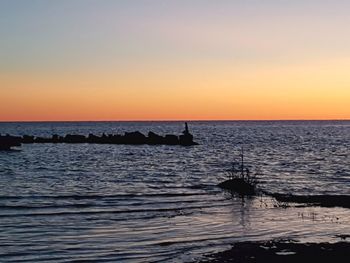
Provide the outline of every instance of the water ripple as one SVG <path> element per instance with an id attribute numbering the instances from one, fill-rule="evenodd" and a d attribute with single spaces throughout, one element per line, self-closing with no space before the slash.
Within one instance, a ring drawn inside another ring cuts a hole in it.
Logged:
<path id="1" fill-rule="evenodd" d="M 350 209 L 310 207 L 295 204 L 286 208 L 278 206 L 275 200 L 267 197 L 244 199 L 233 197 L 217 188 L 216 184 L 225 178 L 225 172 L 243 145 L 247 164 L 261 169 L 259 180 L 261 189 L 274 193 L 350 195 L 350 122 L 190 122 L 190 128 L 200 145 L 195 147 L 104 145 L 51 145 L 47 144 L 25 145 L 17 152 L 0 152 L 0 257 L 2 262 L 96 262 L 113 262 L 117 260 L 127 262 L 173 262 L 191 260 L 208 251 L 219 250 L 236 241 L 250 241 L 277 238 L 291 238 L 303 241 L 330 242 L 337 241 L 337 234 L 350 234 Z M 172 122 L 104 122 L 100 123 L 0 123 L 0 132 L 17 135 L 30 134 L 47 137 L 53 133 L 61 135 L 71 133 L 94 134 L 111 133 L 138 130 L 145 133 L 151 130 L 163 134 L 169 133 L 176 134 L 182 130 L 182 123 Z"/>

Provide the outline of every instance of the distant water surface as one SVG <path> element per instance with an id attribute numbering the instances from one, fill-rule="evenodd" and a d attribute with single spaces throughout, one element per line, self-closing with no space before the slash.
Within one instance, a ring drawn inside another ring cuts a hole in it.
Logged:
<path id="1" fill-rule="evenodd" d="M 227 245 L 236 241 L 263 240 L 274 238 L 290 238 L 302 241 L 339 241 L 338 234 L 350 234 L 350 210 L 341 208 L 299 207 L 284 208 L 276 206 L 275 201 L 266 197 L 242 200 L 220 190 L 216 185 L 225 178 L 225 173 L 243 146 L 247 164 L 260 168 L 259 182 L 262 189 L 273 193 L 350 195 L 350 121 L 278 121 L 270 122 L 189 122 L 190 129 L 199 145 L 191 147 L 171 146 L 149 146 L 73 144 L 43 144 L 23 145 L 19 151 L 0 152 L 0 262 L 38 262 L 42 261 L 65 262 L 69 260 L 95 261 L 154 262 L 192 261 L 204 253 L 225 249 Z M 0 123 L 0 134 L 48 136 L 71 134 L 107 134 L 138 130 L 146 134 L 151 131 L 161 134 L 180 134 L 184 128 L 182 122 L 64 122 L 58 123 Z"/>

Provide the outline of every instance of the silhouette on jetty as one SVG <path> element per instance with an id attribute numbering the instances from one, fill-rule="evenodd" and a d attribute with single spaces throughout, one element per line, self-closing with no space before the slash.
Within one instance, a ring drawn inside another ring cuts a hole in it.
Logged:
<path id="1" fill-rule="evenodd" d="M 243 196 L 246 195 L 250 196 L 252 195 L 256 195 L 257 193 L 256 186 L 257 182 L 255 178 L 251 174 L 250 170 L 244 165 L 244 161 L 243 148 L 241 150 L 241 163 L 235 162 L 232 164 L 232 168 L 227 172 L 228 176 L 228 178 L 226 181 L 222 182 L 218 185 L 221 188 L 225 189 Z"/>
<path id="2" fill-rule="evenodd" d="M 21 143 L 25 144 L 42 143 L 61 143 L 78 144 L 82 143 L 97 144 L 116 144 L 139 145 L 147 144 L 148 145 L 175 145 L 188 146 L 197 145 L 199 144 L 193 141 L 193 135 L 189 131 L 187 122 L 185 125 L 185 129 L 182 135 L 178 136 L 168 134 L 164 136 L 159 135 L 153 132 L 149 132 L 147 136 L 138 131 L 132 132 L 127 132 L 123 135 L 115 134 L 117 135 L 109 134 L 102 134 L 102 136 L 98 136 L 90 133 L 87 137 L 84 135 L 73 135 L 69 134 L 65 136 L 54 135 L 50 138 L 29 136 L 30 135 L 25 135 L 22 137 L 7 136 L 5 140 L 0 141 L 0 146 L 6 149 L 10 146 L 20 146 Z M 14 144 L 10 144 L 11 141 Z"/>
<path id="3" fill-rule="evenodd" d="M 2 137 L 0 133 L 0 150 L 4 150 L 6 151 L 11 150 L 12 147 L 21 146 L 22 139 L 21 137 L 17 137 L 8 135 Z"/>

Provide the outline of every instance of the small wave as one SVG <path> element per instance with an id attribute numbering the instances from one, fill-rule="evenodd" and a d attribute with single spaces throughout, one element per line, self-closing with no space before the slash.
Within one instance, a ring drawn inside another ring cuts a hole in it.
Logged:
<path id="1" fill-rule="evenodd" d="M 92 203 L 78 203 L 59 205 L 61 204 L 53 204 L 47 205 L 43 204 L 31 205 L 0 205 L 0 209 L 18 210 L 35 209 L 50 209 L 73 208 L 90 208 L 94 207 L 99 208 L 106 207 L 110 208 L 122 206 L 133 207 L 139 206 L 154 205 L 167 205 L 180 204 L 199 203 L 203 201 L 195 199 L 196 200 L 187 200 L 165 201 L 156 201 L 148 202 L 143 200 L 135 203 L 129 203 L 131 202 L 125 203 L 120 204 L 117 202 L 121 200 L 116 200 L 114 204 L 109 204 L 111 203 L 106 204 Z M 224 201 L 227 199 L 205 199 L 204 201 L 207 203 Z"/>
<path id="2" fill-rule="evenodd" d="M 0 200 L 3 199 L 11 200 L 26 199 L 74 199 L 78 200 L 83 199 L 92 199 L 113 198 L 122 198 L 143 197 L 176 197 L 181 196 L 179 197 L 188 196 L 193 196 L 208 195 L 208 193 L 156 193 L 152 194 L 142 193 L 137 193 L 135 194 L 129 194 L 107 195 L 35 195 L 13 196 L 0 196 Z"/>

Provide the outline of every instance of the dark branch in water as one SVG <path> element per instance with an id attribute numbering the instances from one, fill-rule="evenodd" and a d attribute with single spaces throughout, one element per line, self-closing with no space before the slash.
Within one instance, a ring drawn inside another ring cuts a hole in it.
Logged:
<path id="1" fill-rule="evenodd" d="M 228 179 L 218 185 L 222 188 L 234 192 L 235 192 L 241 195 L 253 195 L 257 194 L 256 186 L 257 182 L 256 175 L 252 176 L 251 172 L 249 168 L 245 166 L 244 161 L 244 155 L 243 148 L 241 148 L 240 162 L 233 162 L 231 169 L 227 171 Z"/>
<path id="2" fill-rule="evenodd" d="M 348 195 L 291 195 L 279 194 L 265 193 L 275 198 L 279 202 L 300 203 L 308 204 L 312 205 L 326 207 L 337 207 L 350 208 L 350 196 Z"/>
<path id="3" fill-rule="evenodd" d="M 280 207 L 288 207 L 290 203 L 307 204 L 307 205 L 327 207 L 337 207 L 350 208 L 350 195 L 299 195 L 283 194 L 271 193 L 267 191 L 262 190 L 258 191 L 257 187 L 258 181 L 256 177 L 259 173 L 259 169 L 257 169 L 253 176 L 249 168 L 245 166 L 243 153 L 243 149 L 241 149 L 240 162 L 233 162 L 231 169 L 227 173 L 228 177 L 226 181 L 220 183 L 218 186 L 222 188 L 243 196 L 246 195 L 250 196 L 255 195 L 262 194 L 273 197 L 280 203 Z"/>

